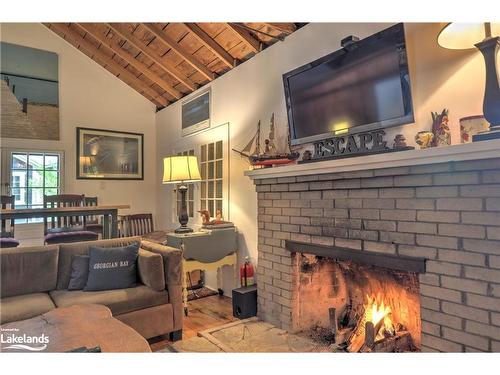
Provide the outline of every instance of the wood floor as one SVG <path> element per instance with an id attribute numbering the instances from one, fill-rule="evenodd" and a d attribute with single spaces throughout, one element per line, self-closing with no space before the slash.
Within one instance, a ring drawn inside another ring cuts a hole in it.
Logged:
<path id="1" fill-rule="evenodd" d="M 186 339 L 197 336 L 197 332 L 207 329 L 215 327 L 237 320 L 232 314 L 232 300 L 228 297 L 216 295 L 188 302 L 189 312 L 188 316 L 184 318 L 183 331 L 183 339 Z M 154 342 L 150 341 L 151 350 L 154 352 L 165 348 L 169 341 L 166 339 L 157 339 Z"/>

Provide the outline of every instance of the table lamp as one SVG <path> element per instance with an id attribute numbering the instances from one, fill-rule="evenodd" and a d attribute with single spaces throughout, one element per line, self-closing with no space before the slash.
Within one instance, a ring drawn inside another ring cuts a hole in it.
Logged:
<path id="1" fill-rule="evenodd" d="M 186 183 L 198 181 L 201 179 L 198 167 L 198 162 L 196 156 L 170 156 L 163 159 L 164 164 L 163 183 L 166 184 L 173 183 L 180 184 L 179 188 L 178 188 L 181 194 L 181 206 L 179 210 L 179 222 L 181 226 L 175 230 L 175 233 L 188 233 L 193 232 L 193 229 L 187 227 L 188 219 L 189 218 L 187 210 L 186 194 L 188 189 Z"/>
<path id="2" fill-rule="evenodd" d="M 470 49 L 476 47 L 482 54 L 485 60 L 486 72 L 486 77 L 485 92 L 483 104 L 483 111 L 485 119 L 490 123 L 490 131 L 478 134 L 473 137 L 473 141 L 476 141 L 500 138 L 500 91 L 496 60 L 497 55 L 500 44 L 500 23 L 486 23 L 471 23 L 465 24 L 455 23 L 451 23 L 444 27 L 438 37 L 438 44 L 444 48 L 453 49 Z"/>

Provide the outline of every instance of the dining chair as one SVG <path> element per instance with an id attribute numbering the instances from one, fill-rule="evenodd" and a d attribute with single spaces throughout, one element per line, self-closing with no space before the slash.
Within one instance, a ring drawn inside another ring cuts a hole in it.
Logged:
<path id="1" fill-rule="evenodd" d="M 155 231 L 154 230 L 153 217 L 151 213 L 145 214 L 137 214 L 127 215 L 123 217 L 123 234 L 128 237 L 129 236 L 142 236 Z"/>
<path id="2" fill-rule="evenodd" d="M 80 215 L 70 215 L 61 217 L 48 217 L 44 218 L 44 239 L 46 244 L 53 244 L 75 242 L 98 240 L 98 234 L 85 228 L 85 217 Z M 50 208 L 84 207 L 85 195 L 70 194 L 60 194 L 58 195 L 44 196 L 44 208 Z"/>
<path id="3" fill-rule="evenodd" d="M 15 219 L 6 220 L 1 218 L 0 248 L 9 247 L 15 247 L 19 246 L 20 242 L 14 238 L 14 231 Z M 1 195 L 0 202 L 2 209 L 15 209 L 15 195 Z"/>
<path id="4" fill-rule="evenodd" d="M 100 221 L 98 216 L 94 215 L 90 215 L 92 216 L 86 216 L 85 219 L 85 229 L 94 232 L 94 233 L 102 235 L 103 231 L 103 225 Z M 98 206 L 98 197 L 84 197 L 84 205 L 87 207 L 94 206 Z"/>

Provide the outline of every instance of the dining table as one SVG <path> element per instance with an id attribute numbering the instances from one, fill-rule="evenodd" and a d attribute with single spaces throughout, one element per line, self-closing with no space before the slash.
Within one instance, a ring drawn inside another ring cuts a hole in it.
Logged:
<path id="1" fill-rule="evenodd" d="M 10 209 L 0 209 L 0 215 L 2 220 L 19 219 L 47 218 L 56 217 L 89 216 L 103 216 L 103 229 L 102 238 L 118 238 L 118 209 L 129 209 L 131 205 L 100 205 L 96 206 L 62 207 L 46 208 L 32 208 Z"/>

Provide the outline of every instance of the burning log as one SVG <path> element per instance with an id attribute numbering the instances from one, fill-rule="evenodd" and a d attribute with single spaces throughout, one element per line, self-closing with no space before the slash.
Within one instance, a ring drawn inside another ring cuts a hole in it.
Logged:
<path id="1" fill-rule="evenodd" d="M 364 345 L 369 348 L 371 349 L 374 347 L 376 334 L 374 324 L 370 321 L 369 321 L 365 323 L 365 336 Z"/>
<path id="2" fill-rule="evenodd" d="M 397 352 L 412 351 L 414 345 L 410 333 L 407 331 L 402 331 L 397 333 L 393 336 L 375 342 L 372 352 Z"/>

